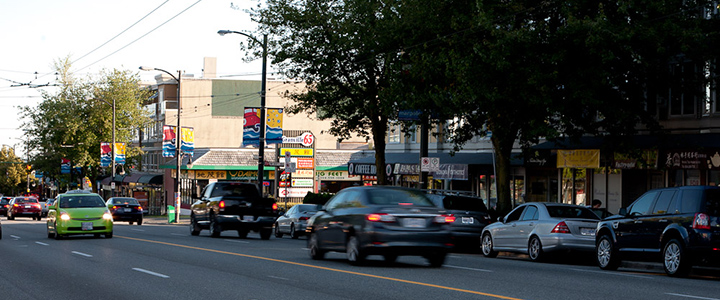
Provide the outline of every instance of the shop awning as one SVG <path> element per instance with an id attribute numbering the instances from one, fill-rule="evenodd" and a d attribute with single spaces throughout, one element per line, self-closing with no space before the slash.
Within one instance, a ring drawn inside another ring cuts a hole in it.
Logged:
<path id="1" fill-rule="evenodd" d="M 427 157 L 438 157 L 440 160 L 440 164 L 456 164 L 479 165 L 494 165 L 493 153 L 456 153 L 452 156 L 448 153 L 429 153 Z M 386 157 L 385 159 L 387 164 L 419 164 L 419 153 L 386 153 Z M 373 156 L 350 161 L 350 163 L 359 164 L 375 164 L 375 157 Z M 515 155 L 511 159 L 511 165 L 516 166 L 521 166 L 523 163 L 523 159 L 519 158 Z"/>
<path id="2" fill-rule="evenodd" d="M 126 183 L 136 183 L 139 178 L 144 175 L 141 173 L 132 173 L 134 174 L 127 175 L 123 178 L 123 182 Z"/>
<path id="3" fill-rule="evenodd" d="M 152 184 L 162 184 L 163 182 L 163 175 L 142 175 L 137 181 L 137 183 Z"/>

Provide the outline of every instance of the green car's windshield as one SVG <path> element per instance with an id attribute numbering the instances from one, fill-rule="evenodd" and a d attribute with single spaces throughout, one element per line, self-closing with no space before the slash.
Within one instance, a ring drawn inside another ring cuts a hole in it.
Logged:
<path id="1" fill-rule="evenodd" d="M 59 204 L 59 208 L 77 208 L 100 207 L 105 207 L 105 204 L 101 197 L 94 195 L 74 195 L 61 198 Z"/>

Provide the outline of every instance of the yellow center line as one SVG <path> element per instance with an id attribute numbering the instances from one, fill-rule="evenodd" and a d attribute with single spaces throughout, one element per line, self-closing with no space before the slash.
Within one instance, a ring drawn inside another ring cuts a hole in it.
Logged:
<path id="1" fill-rule="evenodd" d="M 487 293 L 438 285 L 383 276 L 344 270 L 307 264 L 252 255 L 236 253 L 218 250 L 171 243 L 129 237 L 119 236 L 114 237 L 144 242 L 160 244 L 177 247 L 211 252 L 230 255 L 276 262 L 312 268 L 343 273 L 367 277 L 405 283 L 454 291 L 491 297 L 500 299 L 517 300 L 522 300 L 522 299 Z"/>

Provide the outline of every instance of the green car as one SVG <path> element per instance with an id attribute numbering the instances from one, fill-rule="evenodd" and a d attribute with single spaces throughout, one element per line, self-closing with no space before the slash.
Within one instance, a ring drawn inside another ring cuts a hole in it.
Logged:
<path id="1" fill-rule="evenodd" d="M 113 218 L 105 203 L 100 195 L 86 191 L 81 191 L 77 190 L 58 195 L 55 202 L 48 208 L 47 229 L 48 238 L 60 239 L 69 235 L 92 234 L 98 237 L 102 234 L 107 238 L 112 238 L 113 234 Z"/>

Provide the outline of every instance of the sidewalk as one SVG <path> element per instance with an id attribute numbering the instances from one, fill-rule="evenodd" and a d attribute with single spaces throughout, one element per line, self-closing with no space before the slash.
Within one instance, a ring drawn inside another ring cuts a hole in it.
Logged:
<path id="1" fill-rule="evenodd" d="M 175 225 L 180 226 L 189 225 L 189 220 L 190 220 L 189 216 L 185 215 L 181 215 L 180 218 L 180 222 L 178 223 L 172 223 L 168 222 L 168 216 L 166 215 L 159 215 L 161 216 L 153 215 L 147 215 L 143 216 L 143 224 L 162 225 Z"/>

